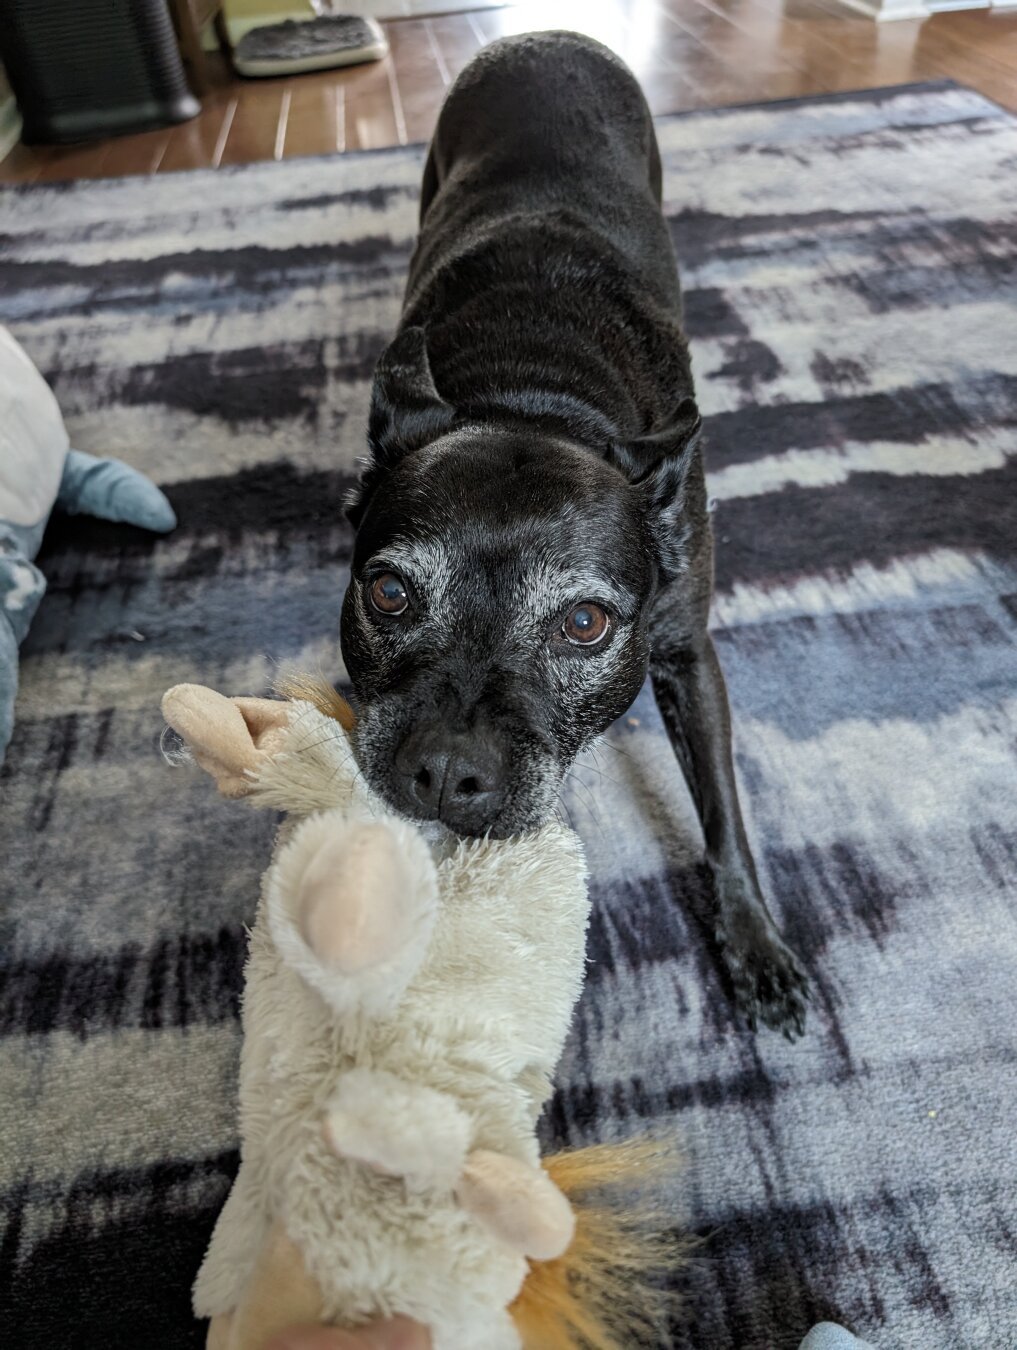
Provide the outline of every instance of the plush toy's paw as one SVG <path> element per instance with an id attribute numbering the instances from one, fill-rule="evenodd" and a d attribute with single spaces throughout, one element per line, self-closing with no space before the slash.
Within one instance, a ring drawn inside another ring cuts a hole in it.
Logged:
<path id="1" fill-rule="evenodd" d="M 804 1033 L 809 990 L 807 981 L 795 957 L 760 904 L 722 905 L 721 913 L 731 916 L 718 925 L 717 935 L 738 1006 L 754 1031 L 759 1023 L 782 1032 L 787 1039 L 793 1040 Z M 744 884 L 735 879 L 730 885 Z M 725 884 L 718 877 L 718 887 Z"/>
<path id="2" fill-rule="evenodd" d="M 405 938 L 407 913 L 416 882 L 410 860 L 396 846 L 390 830 L 382 823 L 365 823 L 354 829 L 330 835 L 308 863 L 300 883 L 298 910 L 300 927 L 307 944 L 324 963 L 340 973 L 353 975 L 391 959 Z"/>
<path id="3" fill-rule="evenodd" d="M 550 1260 L 562 1255 L 571 1243 L 575 1229 L 575 1218 L 568 1200 L 541 1167 L 534 1167 L 507 1155 L 476 1149 L 469 1156 L 455 1192 L 459 1203 L 493 1234 L 508 1246 L 533 1260 Z"/>
<path id="4" fill-rule="evenodd" d="M 385 1174 L 402 1177 L 411 1189 L 451 1190 L 463 1170 L 473 1124 L 453 1098 L 424 1085 L 410 1083 L 386 1071 L 355 1068 L 341 1077 L 323 1126 L 326 1143 L 335 1153 Z"/>

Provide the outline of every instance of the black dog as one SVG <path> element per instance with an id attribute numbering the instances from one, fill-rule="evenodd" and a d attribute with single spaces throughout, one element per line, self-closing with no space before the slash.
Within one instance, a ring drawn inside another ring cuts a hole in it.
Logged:
<path id="1" fill-rule="evenodd" d="M 692 376 L 682 328 L 678 274 L 660 203 L 661 167 L 652 121 L 635 77 L 606 48 L 574 33 L 545 33 L 502 41 L 484 50 L 459 77 L 444 106 L 424 173 L 420 230 L 400 328 L 376 369 L 369 429 L 371 460 L 349 510 L 357 531 L 352 580 L 342 609 L 343 652 L 360 706 L 359 755 L 368 780 L 397 808 L 419 818 L 440 818 L 460 833 L 510 833 L 531 827 L 551 811 L 573 758 L 631 705 L 649 669 L 666 725 L 697 804 L 715 884 L 716 928 L 739 1001 L 748 1016 L 791 1034 L 803 1028 L 806 984 L 765 907 L 744 830 L 733 774 L 727 693 L 706 625 L 712 582 L 712 548 Z"/>

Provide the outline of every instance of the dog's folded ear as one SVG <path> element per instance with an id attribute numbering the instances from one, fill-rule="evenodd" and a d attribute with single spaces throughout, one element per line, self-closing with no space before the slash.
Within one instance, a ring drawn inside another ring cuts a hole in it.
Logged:
<path id="1" fill-rule="evenodd" d="M 382 353 L 375 370 L 368 432 L 370 445 L 376 461 L 387 466 L 405 454 L 425 444 L 448 429 L 454 417 L 454 409 L 441 398 L 435 385 L 427 352 L 425 330 L 418 325 L 403 330 Z"/>
<path id="2" fill-rule="evenodd" d="M 677 403 L 664 426 L 628 443 L 614 445 L 608 455 L 631 484 L 641 490 L 663 580 L 670 580 L 684 569 L 687 561 L 686 547 L 690 523 L 685 519 L 686 491 L 690 469 L 698 460 L 697 449 L 702 429 L 702 419 L 694 399 L 685 395 Z"/>
<path id="3" fill-rule="evenodd" d="M 441 398 L 435 385 L 428 359 L 425 330 L 419 326 L 411 326 L 401 331 L 383 352 L 375 369 L 368 426 L 368 437 L 371 460 L 359 486 L 347 501 L 347 513 L 354 525 L 358 524 L 369 497 L 381 475 L 407 454 L 427 444 L 451 428 L 456 410 Z"/>

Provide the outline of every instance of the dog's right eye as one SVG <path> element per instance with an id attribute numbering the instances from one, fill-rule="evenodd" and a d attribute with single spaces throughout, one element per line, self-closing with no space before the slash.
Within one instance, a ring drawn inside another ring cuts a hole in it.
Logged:
<path id="1" fill-rule="evenodd" d="M 575 646 L 592 647 L 603 641 L 610 629 L 610 618 L 607 612 L 602 606 L 589 602 L 585 602 L 572 609 L 561 625 L 561 633 L 569 643 Z"/>
<path id="2" fill-rule="evenodd" d="M 391 616 L 404 613 L 409 608 L 409 599 L 405 584 L 399 574 L 387 572 L 378 576 L 369 586 L 369 596 L 372 606 L 380 613 Z"/>

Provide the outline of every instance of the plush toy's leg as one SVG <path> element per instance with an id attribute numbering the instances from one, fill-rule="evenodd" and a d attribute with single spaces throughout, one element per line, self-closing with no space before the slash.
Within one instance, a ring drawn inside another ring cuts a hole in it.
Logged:
<path id="1" fill-rule="evenodd" d="M 389 827 L 381 823 L 368 823 L 330 834 L 310 859 L 301 878 L 298 905 L 299 922 L 305 941 L 322 962 L 343 975 L 354 975 L 385 962 L 397 952 L 406 940 L 407 908 L 417 886 L 412 862 L 399 848 Z"/>
<path id="2" fill-rule="evenodd" d="M 171 688 L 162 697 L 162 710 L 167 723 L 189 746 L 197 763 L 214 778 L 221 794 L 229 799 L 246 796 L 253 790 L 255 777 L 271 755 L 281 748 L 290 719 L 290 705 L 276 700 L 253 698 L 228 698 L 206 687 L 182 683 Z"/>
<path id="3" fill-rule="evenodd" d="M 292 1325 L 320 1322 L 323 1307 L 320 1289 L 315 1279 L 308 1273 L 300 1251 L 289 1237 L 280 1221 L 276 1221 L 266 1239 L 237 1308 L 226 1320 L 227 1339 L 216 1344 L 212 1340 L 213 1324 L 209 1332 L 208 1350 L 260 1350 L 271 1338 Z"/>
<path id="4" fill-rule="evenodd" d="M 326 1141 L 335 1153 L 386 1174 L 403 1177 L 412 1189 L 451 1190 L 462 1172 L 473 1127 L 470 1119 L 453 1098 L 423 1085 L 409 1083 L 386 1071 L 355 1068 L 341 1077 L 323 1126 Z"/>
<path id="5" fill-rule="evenodd" d="M 61 508 L 70 514 L 85 514 L 112 521 L 128 523 L 160 533 L 172 530 L 177 522 L 172 507 L 159 488 L 138 471 L 116 459 L 100 459 L 87 453 L 70 450 L 67 455 L 57 499 Z"/>
<path id="6" fill-rule="evenodd" d="M 575 1227 L 574 1214 L 568 1201 L 544 1170 L 503 1154 L 476 1149 L 469 1156 L 455 1192 L 460 1204 L 491 1232 L 507 1245 L 535 1260 L 551 1260 L 561 1255 L 571 1243 Z"/>

